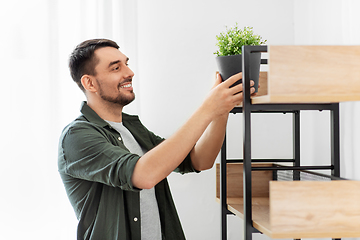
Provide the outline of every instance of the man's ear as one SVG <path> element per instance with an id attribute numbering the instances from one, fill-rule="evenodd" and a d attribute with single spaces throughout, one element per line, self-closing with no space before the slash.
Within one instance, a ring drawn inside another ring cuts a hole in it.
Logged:
<path id="1" fill-rule="evenodd" d="M 91 92 L 95 92 L 97 91 L 96 87 L 96 83 L 94 83 L 95 79 L 94 77 L 86 74 L 84 75 L 83 75 L 81 79 L 81 83 L 85 90 Z"/>

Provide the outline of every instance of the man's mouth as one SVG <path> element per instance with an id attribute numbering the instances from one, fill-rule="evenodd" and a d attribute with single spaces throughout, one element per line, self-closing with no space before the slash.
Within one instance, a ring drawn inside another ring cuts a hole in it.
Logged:
<path id="1" fill-rule="evenodd" d="M 124 84 L 119 87 L 121 88 L 131 88 L 132 87 L 132 83 L 130 82 L 128 83 L 124 83 Z"/>

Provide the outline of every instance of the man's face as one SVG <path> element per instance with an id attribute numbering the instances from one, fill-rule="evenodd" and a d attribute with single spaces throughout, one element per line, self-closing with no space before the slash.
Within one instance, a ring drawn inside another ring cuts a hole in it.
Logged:
<path id="1" fill-rule="evenodd" d="M 98 87 L 98 93 L 101 98 L 106 101 L 124 106 L 130 103 L 134 100 L 135 96 L 132 85 L 132 79 L 134 75 L 132 71 L 128 66 L 128 58 L 122 53 L 118 49 L 111 47 L 105 47 L 96 50 L 95 55 L 99 61 L 95 68 L 96 76 L 95 76 Z"/>

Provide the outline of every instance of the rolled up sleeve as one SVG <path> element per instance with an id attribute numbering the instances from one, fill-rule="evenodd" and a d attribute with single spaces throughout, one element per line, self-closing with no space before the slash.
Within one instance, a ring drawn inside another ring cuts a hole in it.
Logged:
<path id="1" fill-rule="evenodd" d="M 73 125 L 64 131 L 60 144 L 61 154 L 62 156 L 59 165 L 59 171 L 72 177 L 89 181 L 102 183 L 109 186 L 118 187 L 124 190 L 138 191 L 138 189 L 134 187 L 131 180 L 134 168 L 140 156 L 130 153 L 122 144 L 116 145 L 116 139 L 102 129 L 90 124 L 79 123 Z"/>

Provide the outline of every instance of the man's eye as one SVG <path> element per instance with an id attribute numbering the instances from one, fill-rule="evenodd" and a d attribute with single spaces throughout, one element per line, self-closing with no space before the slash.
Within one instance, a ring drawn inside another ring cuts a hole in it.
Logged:
<path id="1" fill-rule="evenodd" d="M 120 68 L 121 67 L 117 67 L 113 68 L 113 70 L 119 70 Z"/>

